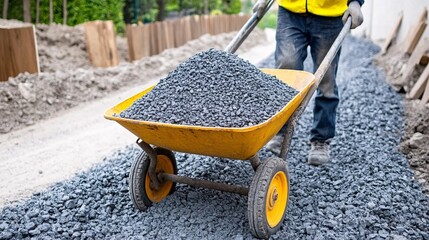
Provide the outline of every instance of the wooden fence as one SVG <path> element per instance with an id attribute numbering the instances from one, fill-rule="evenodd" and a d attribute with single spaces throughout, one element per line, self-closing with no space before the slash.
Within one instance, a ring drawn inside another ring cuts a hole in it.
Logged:
<path id="1" fill-rule="evenodd" d="M 196 39 L 205 34 L 209 34 L 213 35 L 240 30 L 250 16 L 236 15 L 221 15 L 213 16 L 203 15 L 201 16 L 195 15 L 193 16 L 188 16 L 178 19 L 141 25 L 130 25 L 126 26 L 126 35 L 128 44 L 129 60 L 132 61 L 148 56 L 159 54 L 165 49 L 179 47 L 191 40 Z M 4 63 L 0 64 L 0 81 L 6 81 L 9 77 L 13 77 L 23 72 L 36 73 L 40 72 L 39 68 L 37 46 L 35 35 L 34 26 L 29 26 L 25 27 L 11 28 L 0 27 L 0 59 L 7 59 Z M 88 55 L 92 65 L 98 67 L 110 67 L 118 65 L 119 61 L 118 52 L 116 44 L 116 35 L 112 21 L 92 21 L 84 24 L 86 44 Z"/>
<path id="2" fill-rule="evenodd" d="M 174 20 L 169 20 L 141 25 L 126 25 L 126 35 L 128 44 L 129 60 L 132 61 L 145 57 L 158 54 L 167 49 L 181 46 L 191 40 L 196 39 L 205 34 L 209 34 L 214 35 L 227 32 L 238 31 L 245 23 L 249 18 L 249 16 L 241 15 L 218 15 L 214 16 L 202 15 L 193 15 Z"/>
<path id="3" fill-rule="evenodd" d="M 404 55 L 408 57 L 408 60 L 400 71 L 400 80 L 393 83 L 393 87 L 398 91 L 402 89 L 406 92 L 406 98 L 411 99 L 420 99 L 420 105 L 422 106 L 429 102 L 429 39 L 422 39 L 422 36 L 427 26 L 428 11 L 425 7 L 421 12 L 419 18 L 412 28 L 410 28 L 406 38 L 398 47 L 402 50 Z M 385 54 L 389 49 L 401 26 L 403 15 L 400 14 L 391 32 L 385 42 L 383 46 L 381 54 Z M 418 65 L 426 65 L 424 70 L 415 82 L 413 74 Z"/>

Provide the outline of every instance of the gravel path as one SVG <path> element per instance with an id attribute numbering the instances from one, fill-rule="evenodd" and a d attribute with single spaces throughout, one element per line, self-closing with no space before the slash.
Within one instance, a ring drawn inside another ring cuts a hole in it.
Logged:
<path id="1" fill-rule="evenodd" d="M 406 158 L 396 150 L 402 133 L 402 115 L 401 99 L 383 80 L 384 76 L 372 66 L 372 56 L 378 51 L 372 44 L 352 38 L 348 38 L 343 49 L 339 77 L 339 87 L 342 100 L 339 109 L 337 138 L 332 142 L 332 162 L 322 167 L 312 167 L 306 164 L 306 153 L 308 149 L 308 134 L 312 114 L 308 110 L 299 123 L 288 160 L 291 181 L 290 200 L 285 221 L 282 228 L 273 238 L 282 239 L 429 239 L 429 199 L 422 193 L 421 186 L 414 181 Z M 127 148 L 113 155 L 103 163 L 69 181 L 60 183 L 22 203 L 0 209 L 0 238 L 18 238 L 31 236 L 45 238 L 69 238 L 98 239 L 102 238 L 159 239 L 251 239 L 246 213 L 247 197 L 179 185 L 175 193 L 162 202 L 153 206 L 144 213 L 134 209 L 128 196 L 127 177 L 133 156 L 137 154 L 137 148 Z M 179 173 L 195 177 L 208 178 L 238 184 L 248 184 L 251 180 L 251 165 L 243 162 L 184 154 L 177 154 Z M 262 151 L 262 157 L 268 157 L 269 153 Z"/>

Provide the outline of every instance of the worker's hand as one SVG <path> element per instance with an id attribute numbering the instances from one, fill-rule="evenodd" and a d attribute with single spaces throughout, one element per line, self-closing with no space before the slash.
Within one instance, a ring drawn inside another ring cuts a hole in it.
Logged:
<path id="1" fill-rule="evenodd" d="M 263 16 L 264 10 L 267 4 L 267 0 L 257 0 L 257 1 L 253 7 L 253 11 L 255 14 L 255 12 L 257 13 L 257 17 L 260 18 Z"/>
<path id="2" fill-rule="evenodd" d="M 353 1 L 349 3 L 348 8 L 345 12 L 342 19 L 344 24 L 346 22 L 348 17 L 351 16 L 352 22 L 351 29 L 353 29 L 359 26 L 363 23 L 363 15 L 361 11 L 361 7 L 358 1 Z"/>

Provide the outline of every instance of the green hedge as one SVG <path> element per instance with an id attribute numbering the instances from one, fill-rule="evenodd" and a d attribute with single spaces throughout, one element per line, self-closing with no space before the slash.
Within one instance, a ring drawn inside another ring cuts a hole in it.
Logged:
<path id="1" fill-rule="evenodd" d="M 98 20 L 113 20 L 118 32 L 122 32 L 124 28 L 123 17 L 122 13 L 124 1 L 122 0 L 67 0 L 67 24 L 73 26 L 87 21 Z M 15 19 L 23 21 L 23 0 L 9 0 L 8 19 Z M 56 23 L 63 23 L 63 1 L 59 0 L 53 0 L 53 11 L 54 17 L 53 21 Z M 47 24 L 49 23 L 49 0 L 40 0 L 40 5 L 39 22 Z M 32 22 L 36 23 L 36 1 L 32 0 L 31 3 L 31 12 Z M 0 9 L 3 9 L 3 1 L 0 1 Z"/>

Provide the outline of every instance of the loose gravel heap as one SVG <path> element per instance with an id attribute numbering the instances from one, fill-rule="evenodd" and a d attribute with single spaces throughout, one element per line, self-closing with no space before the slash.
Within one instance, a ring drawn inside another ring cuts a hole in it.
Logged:
<path id="1" fill-rule="evenodd" d="M 372 57 L 379 50 L 369 42 L 353 38 L 347 38 L 343 48 L 339 69 L 338 82 L 342 100 L 339 107 L 337 136 L 332 143 L 332 162 L 321 167 L 312 167 L 307 164 L 308 136 L 312 118 L 311 109 L 306 110 L 295 132 L 288 160 L 291 185 L 289 203 L 286 218 L 280 230 L 272 239 L 429 239 L 429 198 L 422 193 L 421 185 L 412 179 L 413 174 L 406 159 L 397 149 L 403 130 L 401 98 L 384 81 L 384 75 L 372 65 Z M 180 185 L 175 193 L 160 203 L 154 205 L 145 212 L 140 212 L 134 209 L 128 195 L 127 178 L 131 162 L 138 152 L 137 148 L 128 148 L 109 157 L 105 162 L 67 181 L 59 183 L 44 192 L 37 194 L 26 201 L 0 209 L 0 239 L 17 238 L 63 239 L 67 238 L 102 239 L 251 239 L 247 217 L 247 197 Z M 238 161 L 186 154 L 177 154 L 179 174 L 195 177 L 245 185 L 250 183 L 253 172 L 249 163 Z M 264 159 L 272 154 L 263 149 L 260 155 Z M 273 64 L 271 59 L 265 64 Z"/>
<path id="2" fill-rule="evenodd" d="M 161 80 L 153 90 L 133 103 L 131 107 L 120 113 L 120 117 L 138 120 L 186 125 L 193 125 L 215 127 L 242 127 L 256 125 L 270 118 L 282 109 L 298 92 L 275 77 L 264 73 L 253 65 L 235 55 L 219 50 L 211 49 L 195 55 L 181 64 L 165 78 Z"/>

